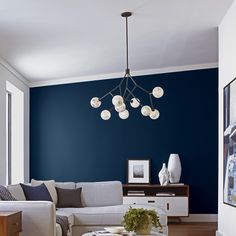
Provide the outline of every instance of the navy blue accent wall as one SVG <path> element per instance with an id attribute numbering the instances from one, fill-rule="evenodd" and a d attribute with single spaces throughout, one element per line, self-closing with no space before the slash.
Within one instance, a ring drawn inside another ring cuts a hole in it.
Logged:
<path id="1" fill-rule="evenodd" d="M 136 81 L 149 90 L 159 85 L 166 91 L 164 97 L 154 101 L 161 114 L 160 118 L 154 121 L 144 117 L 140 114 L 140 109 L 130 109 L 130 118 L 125 121 L 119 119 L 116 113 L 112 112 L 112 118 L 108 121 L 103 121 L 100 117 L 101 109 L 94 109 L 89 106 L 90 99 L 94 96 L 100 96 L 117 84 L 119 79 L 88 82 L 33 88 L 30 92 L 30 172 L 31 178 L 40 179 L 54 179 L 58 181 L 88 181 L 119 180 L 126 184 L 126 171 L 127 159 L 131 158 L 151 158 L 151 183 L 158 183 L 158 173 L 164 162 L 168 163 L 169 153 L 179 153 L 182 164 L 182 174 L 181 181 L 190 185 L 190 213 L 217 213 L 218 145 L 218 69 L 206 69 L 192 71 L 143 76 L 136 77 Z"/>

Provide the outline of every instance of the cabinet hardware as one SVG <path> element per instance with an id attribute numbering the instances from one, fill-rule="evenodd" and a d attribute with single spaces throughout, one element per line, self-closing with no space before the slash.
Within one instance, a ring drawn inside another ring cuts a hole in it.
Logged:
<path id="1" fill-rule="evenodd" d="M 169 203 L 167 203 L 167 210 L 169 210 Z"/>
<path id="2" fill-rule="evenodd" d="M 155 200 L 148 200 L 148 203 L 155 203 Z"/>

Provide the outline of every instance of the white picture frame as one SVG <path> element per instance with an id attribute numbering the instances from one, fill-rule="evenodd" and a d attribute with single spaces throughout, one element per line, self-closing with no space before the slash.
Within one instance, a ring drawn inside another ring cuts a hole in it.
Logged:
<path id="1" fill-rule="evenodd" d="M 129 159 L 128 162 L 128 178 L 127 182 L 130 184 L 150 184 L 150 161 L 149 159 L 145 159 L 139 160 Z"/>

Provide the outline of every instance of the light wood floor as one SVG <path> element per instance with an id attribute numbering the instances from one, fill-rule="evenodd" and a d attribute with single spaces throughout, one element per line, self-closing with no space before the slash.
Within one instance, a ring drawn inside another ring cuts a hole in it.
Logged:
<path id="1" fill-rule="evenodd" d="M 217 228 L 217 224 L 215 223 L 168 223 L 169 232 L 169 236 L 215 236 L 215 233 Z"/>

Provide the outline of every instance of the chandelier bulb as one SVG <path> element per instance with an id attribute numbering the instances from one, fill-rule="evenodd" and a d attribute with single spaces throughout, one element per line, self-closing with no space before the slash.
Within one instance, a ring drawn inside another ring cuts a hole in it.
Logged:
<path id="1" fill-rule="evenodd" d="M 145 107 L 144 105 L 141 109 L 141 112 L 143 116 L 149 116 L 151 112 L 152 111 L 150 106 L 145 105 Z"/>
<path id="2" fill-rule="evenodd" d="M 115 106 L 121 106 L 122 105 L 124 101 L 123 97 L 119 95 L 115 95 L 112 99 L 112 104 Z"/>
<path id="3" fill-rule="evenodd" d="M 100 107 L 101 103 L 100 99 L 97 97 L 93 97 L 90 102 L 90 104 L 93 108 L 97 108 Z"/>
<path id="4" fill-rule="evenodd" d="M 119 117 L 124 120 L 125 118 L 126 120 L 129 116 L 129 111 L 127 110 L 123 110 L 125 111 L 119 112 Z"/>
<path id="5" fill-rule="evenodd" d="M 135 108 L 139 107 L 140 103 L 140 100 L 137 98 L 132 98 L 130 102 L 131 107 Z"/>
<path id="6" fill-rule="evenodd" d="M 152 110 L 149 116 L 151 119 L 155 120 L 159 118 L 160 114 L 160 113 L 157 109 L 153 109 L 155 110 Z"/>
<path id="7" fill-rule="evenodd" d="M 162 88 L 160 87 L 155 87 L 152 91 L 152 93 L 155 98 L 159 98 L 163 96 L 164 92 Z"/>
<path id="8" fill-rule="evenodd" d="M 126 108 L 125 102 L 124 104 L 123 102 L 120 106 L 115 106 L 115 110 L 118 112 L 123 112 Z"/>
<path id="9" fill-rule="evenodd" d="M 101 113 L 101 118 L 104 120 L 108 120 L 111 118 L 111 114 L 110 111 L 106 110 L 103 110 Z"/>

